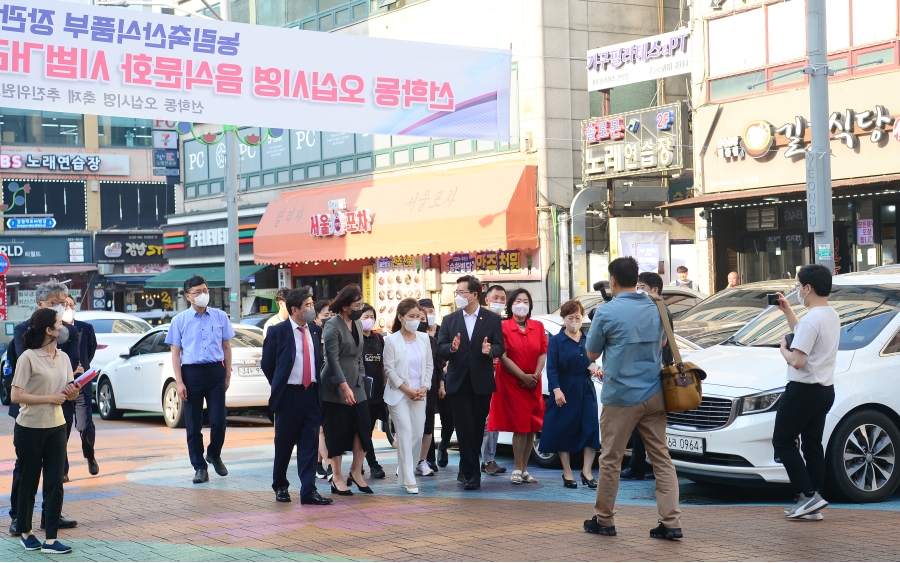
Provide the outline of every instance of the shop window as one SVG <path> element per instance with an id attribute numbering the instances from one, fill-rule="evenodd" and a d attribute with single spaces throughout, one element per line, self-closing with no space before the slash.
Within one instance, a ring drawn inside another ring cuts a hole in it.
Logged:
<path id="1" fill-rule="evenodd" d="M 214 194 L 223 192 L 223 182 L 211 182 L 210 185 L 210 192 Z"/>
<path id="2" fill-rule="evenodd" d="M 197 188 L 197 193 L 198 197 L 209 195 L 209 185 L 207 184 L 200 184 Z"/>
<path id="3" fill-rule="evenodd" d="M 4 108 L 0 108 L 0 140 L 5 144 L 19 144 L 79 146 L 84 145 L 83 120 L 83 115 L 75 114 Z"/>
<path id="4" fill-rule="evenodd" d="M 871 199 L 859 203 L 856 207 L 857 211 L 856 220 L 856 244 L 855 271 L 866 271 L 878 265 L 877 252 L 875 245 L 874 220 L 874 203 Z"/>
<path id="5" fill-rule="evenodd" d="M 342 10 L 336 11 L 334 15 L 335 21 L 336 26 L 340 26 L 348 24 L 351 20 L 351 14 L 350 7 Z"/>
<path id="6" fill-rule="evenodd" d="M 248 186 L 251 188 L 257 188 L 261 186 L 261 179 L 259 175 L 253 175 L 255 176 L 250 176 L 248 180 L 249 182 Z"/>
<path id="7" fill-rule="evenodd" d="M 330 13 L 318 19 L 319 25 L 319 31 L 328 31 L 334 27 L 332 14 Z"/>
<path id="8" fill-rule="evenodd" d="M 454 147 L 454 154 L 459 155 L 472 153 L 472 141 L 466 140 L 456 141 Z"/>
<path id="9" fill-rule="evenodd" d="M 490 151 L 494 150 L 494 141 L 486 141 L 478 140 L 477 143 L 477 151 L 480 152 L 486 151 Z"/>
<path id="10" fill-rule="evenodd" d="M 166 223 L 166 215 L 175 213 L 174 191 L 166 184 L 119 183 L 100 183 L 101 196 L 101 229 L 154 229 L 159 228 Z"/>
<path id="11" fill-rule="evenodd" d="M 852 38 L 854 46 L 863 45 L 896 38 L 897 32 L 897 0 L 853 0 L 852 5 Z"/>
<path id="12" fill-rule="evenodd" d="M 874 70 L 886 66 L 894 66 L 895 62 L 895 48 L 892 46 L 888 48 L 858 53 L 856 57 L 857 64 L 873 63 L 861 68 L 856 71 L 857 73 Z M 883 62 L 878 63 L 879 59 Z"/>
<path id="13" fill-rule="evenodd" d="M 317 165 L 318 166 L 312 166 L 307 169 L 307 177 L 311 179 L 321 177 L 321 167 Z"/>
<path id="14" fill-rule="evenodd" d="M 367 156 L 368 157 L 362 157 L 357 160 L 357 170 L 361 171 L 372 170 L 372 158 Z"/>
<path id="15" fill-rule="evenodd" d="M 288 183 L 290 180 L 290 171 L 282 170 L 283 171 L 278 171 L 277 176 L 277 182 L 280 184 Z"/>
<path id="16" fill-rule="evenodd" d="M 231 21 L 242 23 L 250 23 L 250 0 L 231 0 Z"/>
<path id="17" fill-rule="evenodd" d="M 353 160 L 344 160 L 340 162 L 340 174 L 348 174 L 354 172 Z"/>
<path id="18" fill-rule="evenodd" d="M 709 81 L 709 98 L 711 102 L 730 98 L 743 97 L 747 95 L 749 91 L 747 86 L 761 82 L 765 80 L 765 71 L 759 71 L 731 77 Z"/>
<path id="19" fill-rule="evenodd" d="M 325 163 L 323 167 L 324 169 L 324 176 L 333 176 L 337 174 L 337 164 L 333 162 L 329 163 Z"/>
<path id="20" fill-rule="evenodd" d="M 391 166 L 390 157 L 390 153 L 383 153 L 375 155 L 375 164 L 376 168 L 383 168 Z"/>
<path id="21" fill-rule="evenodd" d="M 438 144 L 435 144 L 433 148 L 434 154 L 434 159 L 445 158 L 450 157 L 450 143 L 442 143 Z"/>
<path id="22" fill-rule="evenodd" d="M 267 186 L 270 185 L 274 185 L 275 183 L 275 174 L 273 173 L 268 173 L 263 175 L 263 185 Z"/>
<path id="23" fill-rule="evenodd" d="M 806 74 L 797 71 L 803 67 L 799 67 L 785 68 L 775 70 L 771 70 L 769 76 L 772 82 L 770 83 L 771 87 L 775 87 L 786 86 L 796 84 L 802 84 L 806 82 Z"/>
<path id="24" fill-rule="evenodd" d="M 366 3 L 361 3 L 363 4 L 358 4 L 353 6 L 352 11 L 353 9 L 353 19 L 357 20 L 365 18 L 367 15 Z"/>
<path id="25" fill-rule="evenodd" d="M 19 181 L 3 180 L 2 201 L 10 208 L 6 211 L 10 214 L 48 214 L 57 221 L 56 230 L 82 230 L 86 229 L 85 204 L 85 181 L 68 182 L 64 181 L 31 181 L 25 182 Z M 20 187 L 10 191 L 9 185 L 14 182 Z M 17 199 L 23 203 L 18 204 Z M 26 187 L 30 190 L 25 192 Z"/>
<path id="26" fill-rule="evenodd" d="M 770 206 L 765 208 L 755 209 L 748 209 L 746 213 L 746 226 L 747 230 L 751 230 L 772 229 L 776 228 L 776 218 L 777 216 L 775 207 Z"/>
<path id="27" fill-rule="evenodd" d="M 826 0 L 827 47 L 829 52 L 848 48 L 850 45 L 850 0 Z"/>
<path id="28" fill-rule="evenodd" d="M 286 21 L 286 0 L 256 0 L 256 23 L 259 25 L 276 26 L 280 27 L 285 25 Z"/>
<path id="29" fill-rule="evenodd" d="M 316 5 L 316 0 L 291 0 L 287 2 L 287 22 L 294 22 L 315 15 L 317 10 Z"/>
<path id="30" fill-rule="evenodd" d="M 189 199 L 192 198 L 196 197 L 197 190 L 197 186 L 188 186 L 186 189 L 186 193 L 185 197 Z"/>
<path id="31" fill-rule="evenodd" d="M 105 116 L 98 116 L 98 145 L 103 146 L 130 147 L 148 147 L 152 145 L 152 120 L 113 117 Z"/>
<path id="32" fill-rule="evenodd" d="M 429 160 L 429 147 L 425 146 L 426 147 L 418 147 L 413 149 L 413 160 L 416 162 L 426 161 Z"/>
<path id="33" fill-rule="evenodd" d="M 309 30 L 314 31 L 317 29 L 316 26 L 316 21 L 315 19 L 302 23 L 302 28 L 305 30 Z"/>
<path id="34" fill-rule="evenodd" d="M 409 163 L 409 150 L 401 150 L 393 152 L 394 160 L 394 165 L 404 165 Z"/>
<path id="35" fill-rule="evenodd" d="M 881 206 L 881 228 L 882 250 L 882 265 L 888 265 L 898 263 L 897 250 L 897 239 L 896 204 L 886 204 Z"/>
<path id="36" fill-rule="evenodd" d="M 302 181 L 305 177 L 305 168 L 297 168 L 292 170 L 292 181 Z"/>

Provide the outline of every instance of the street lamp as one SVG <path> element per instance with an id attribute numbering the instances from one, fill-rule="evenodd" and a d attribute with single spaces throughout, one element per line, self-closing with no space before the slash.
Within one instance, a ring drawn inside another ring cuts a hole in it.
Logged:
<path id="1" fill-rule="evenodd" d="M 217 18 L 214 18 L 186 10 L 182 8 L 174 6 L 169 3 L 164 1 L 144 0 L 96 0 L 96 5 L 101 6 L 118 7 L 141 6 L 159 6 L 171 9 L 189 16 L 213 20 L 217 19 L 221 20 L 217 13 L 213 10 L 205 0 L 201 0 Z"/>

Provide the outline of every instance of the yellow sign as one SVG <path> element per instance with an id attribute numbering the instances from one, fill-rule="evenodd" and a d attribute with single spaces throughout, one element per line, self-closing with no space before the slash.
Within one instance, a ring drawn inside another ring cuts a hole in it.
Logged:
<path id="1" fill-rule="evenodd" d="M 374 292 L 375 284 L 374 265 L 367 265 L 362 267 L 362 284 L 363 302 L 374 305 L 375 301 L 375 296 Z"/>
<path id="2" fill-rule="evenodd" d="M 577 245 L 581 245 L 583 242 L 583 238 L 580 236 L 574 236 L 573 239 L 574 244 Z"/>

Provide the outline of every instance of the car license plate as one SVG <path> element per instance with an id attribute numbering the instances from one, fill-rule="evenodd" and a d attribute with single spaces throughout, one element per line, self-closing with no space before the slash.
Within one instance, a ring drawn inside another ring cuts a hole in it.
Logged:
<path id="1" fill-rule="evenodd" d="M 692 454 L 703 455 L 704 453 L 704 443 L 702 438 L 695 438 L 678 435 L 668 434 L 666 436 L 668 447 L 671 451 L 683 452 Z"/>
<path id="2" fill-rule="evenodd" d="M 260 367 L 238 367 L 238 376 L 255 376 L 264 375 Z"/>

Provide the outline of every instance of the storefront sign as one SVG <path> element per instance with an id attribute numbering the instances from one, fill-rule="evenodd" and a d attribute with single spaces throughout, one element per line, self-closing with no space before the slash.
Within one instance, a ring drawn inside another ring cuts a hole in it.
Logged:
<path id="1" fill-rule="evenodd" d="M 781 147 L 786 147 L 782 157 L 789 158 L 803 155 L 807 152 L 810 142 L 810 124 L 804 116 L 795 116 L 794 120 L 778 127 L 765 120 L 753 120 L 745 126 L 742 135 L 718 138 L 716 155 L 727 162 L 742 160 L 747 155 L 758 159 Z M 857 150 L 861 138 L 867 139 L 873 144 L 883 146 L 882 141 L 888 138 L 888 131 L 893 131 L 894 140 L 900 141 L 900 130 L 894 128 L 896 119 L 884 105 L 875 105 L 874 109 L 856 110 L 848 108 L 842 112 L 834 111 L 829 118 L 829 130 L 832 140 L 840 141 L 848 149 Z"/>
<path id="2" fill-rule="evenodd" d="M 873 219 L 863 219 L 857 221 L 857 245 L 869 245 L 874 244 L 874 230 Z"/>
<path id="3" fill-rule="evenodd" d="M 340 236 L 355 233 L 371 232 L 373 216 L 367 208 L 354 211 L 336 210 L 330 214 L 319 214 L 311 216 L 310 236 L 330 236 L 335 235 Z"/>
<path id="4" fill-rule="evenodd" d="M 191 222 L 178 222 L 163 226 L 163 244 L 167 261 L 204 257 L 216 257 L 221 264 L 224 241 L 228 238 L 226 218 L 208 220 L 209 214 L 191 214 Z M 253 253 L 253 238 L 261 216 L 257 215 L 238 217 L 238 236 L 241 255 Z"/>
<path id="5" fill-rule="evenodd" d="M 691 34 L 686 28 L 680 30 L 626 43 L 617 44 L 589 51 L 587 52 L 588 91 L 596 91 L 651 80 L 655 80 L 667 77 L 691 72 L 691 60 L 687 45 Z"/>
<path id="6" fill-rule="evenodd" d="M 68 236 L 62 235 L 0 235 L 0 253 L 7 255 L 14 266 L 65 264 L 74 263 L 93 263 L 93 256 L 91 250 L 91 237 L 87 235 Z"/>
<path id="7" fill-rule="evenodd" d="M 180 168 L 153 168 L 152 174 L 157 177 L 164 176 L 168 178 L 172 177 L 176 177 L 180 176 Z"/>
<path id="8" fill-rule="evenodd" d="M 685 159 L 684 133 L 685 127 L 682 117 L 681 104 L 673 104 L 610 117 L 596 118 L 583 122 L 584 150 L 583 174 L 585 179 L 608 178 L 637 175 L 683 168 Z"/>
<path id="9" fill-rule="evenodd" d="M 475 258 L 468 254 L 463 255 L 455 255 L 446 262 L 446 266 L 448 273 L 455 274 L 461 274 L 473 272 L 475 268 Z"/>
<path id="10" fill-rule="evenodd" d="M 72 173 L 88 175 L 102 175 L 125 176 L 129 175 L 130 169 L 130 160 L 127 154 L 60 152 L 49 153 L 7 148 L 3 148 L 0 158 L 0 170 L 12 170 L 29 174 L 49 174 Z M 0 72 L 2 69 L 2 45 L 0 45 Z"/>
<path id="11" fill-rule="evenodd" d="M 179 168 L 179 154 L 178 150 L 165 149 L 163 150 L 153 150 L 153 166 L 161 168 Z"/>
<path id="12" fill-rule="evenodd" d="M 396 314 L 396 308 L 403 299 L 410 298 L 417 300 L 427 296 L 424 285 L 424 272 L 421 271 L 422 263 L 421 257 L 415 256 L 399 256 L 378 261 L 379 268 L 373 275 L 373 303 L 376 309 L 379 327 L 384 328 L 390 327 Z M 366 269 L 363 273 L 363 290 L 365 298 L 365 279 Z M 385 264 L 388 268 L 381 268 Z"/>
<path id="13" fill-rule="evenodd" d="M 7 220 L 6 225 L 8 229 L 36 230 L 41 229 L 51 229 L 55 227 L 57 223 L 54 218 L 11 218 Z"/>
<path id="14" fill-rule="evenodd" d="M 152 274 L 158 274 L 170 271 L 172 267 L 166 264 L 154 263 L 137 263 L 133 264 L 125 264 L 124 271 L 127 274 L 141 274 L 145 275 Z"/>
<path id="15" fill-rule="evenodd" d="M 98 263 L 128 263 L 165 262 L 164 251 L 161 233 L 142 234 L 116 233 L 96 233 L 94 243 L 94 253 Z"/>
<path id="16" fill-rule="evenodd" d="M 178 149 L 178 133 L 174 131 L 152 131 L 153 143 L 153 149 Z"/>
<path id="17" fill-rule="evenodd" d="M 191 247 L 218 246 L 226 244 L 228 240 L 228 228 L 215 228 L 209 229 L 188 231 L 188 237 Z"/>
<path id="18" fill-rule="evenodd" d="M 0 321 L 6 321 L 8 318 L 8 308 L 7 296 L 6 275 L 0 275 Z"/>
<path id="19" fill-rule="evenodd" d="M 176 130 L 177 126 L 177 120 L 154 120 L 153 123 L 152 129 L 157 130 Z"/>
<path id="20" fill-rule="evenodd" d="M 357 35 L 300 33 L 295 29 L 252 25 L 139 11 L 113 11 L 101 6 L 77 5 L 57 0 L 20 0 L 5 4 L 3 73 L 4 107 L 137 118 L 166 115 L 172 120 L 223 123 L 243 122 L 265 127 L 305 127 L 363 133 L 427 136 L 434 132 L 441 137 L 509 141 L 511 51 L 394 40 Z M 163 144 L 154 132 L 154 148 L 177 148 L 175 134 Z M 466 110 L 466 120 L 453 115 L 458 106 Z"/>
<path id="21" fill-rule="evenodd" d="M 473 255 L 467 254 L 456 254 L 445 262 L 444 270 L 450 274 L 474 274 L 478 275 L 511 274 L 520 273 L 526 275 L 531 275 L 533 266 L 533 250 L 522 251 L 518 250 L 502 250 L 478 253 Z"/>
<path id="22" fill-rule="evenodd" d="M 375 269 L 372 265 L 367 265 L 362 267 L 362 285 L 363 301 L 366 303 L 375 304 Z"/>

